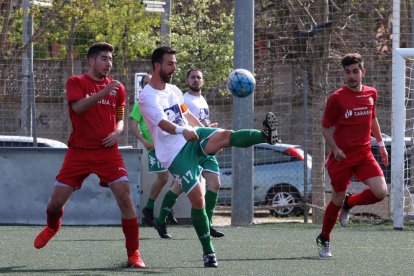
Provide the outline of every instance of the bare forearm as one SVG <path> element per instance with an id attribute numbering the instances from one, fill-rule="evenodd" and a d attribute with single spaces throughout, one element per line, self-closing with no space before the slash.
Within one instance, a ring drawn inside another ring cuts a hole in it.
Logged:
<path id="1" fill-rule="evenodd" d="M 382 138 L 380 126 L 377 119 L 375 118 L 372 123 L 371 130 L 372 135 L 374 136 L 377 141 L 382 141 Z"/>
<path id="2" fill-rule="evenodd" d="M 326 143 L 327 143 L 331 150 L 335 150 L 337 147 L 337 146 L 334 140 L 332 132 L 330 128 L 324 128 L 323 126 L 322 130 L 322 134 L 324 138 Z"/>

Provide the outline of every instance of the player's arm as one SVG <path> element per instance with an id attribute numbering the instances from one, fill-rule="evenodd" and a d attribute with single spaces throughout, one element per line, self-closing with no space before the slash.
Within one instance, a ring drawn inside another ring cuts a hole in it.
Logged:
<path id="1" fill-rule="evenodd" d="M 196 132 L 193 128 L 189 127 L 185 127 L 179 126 L 172 122 L 164 119 L 159 122 L 158 126 L 164 131 L 174 135 L 183 135 L 186 140 L 189 141 L 194 141 L 198 140 L 198 136 Z"/>
<path id="2" fill-rule="evenodd" d="M 372 122 L 371 131 L 372 134 L 376 140 L 378 144 L 380 156 L 382 161 L 385 166 L 388 166 L 389 163 L 388 158 L 388 153 L 385 146 L 384 142 L 382 140 L 381 130 L 377 118 L 374 118 Z"/>
<path id="3" fill-rule="evenodd" d="M 336 144 L 333 136 L 332 129 L 328 127 L 322 127 L 322 134 L 326 142 L 329 146 L 335 157 L 335 159 L 340 160 L 342 160 L 346 158 L 345 154 L 344 153 Z"/>
<path id="4" fill-rule="evenodd" d="M 120 88 L 121 84 L 118 80 L 113 80 L 103 89 L 99 92 L 89 97 L 87 97 L 77 100 L 72 101 L 71 104 L 72 109 L 75 113 L 80 114 L 87 110 L 92 106 L 109 94 L 110 92 L 114 90 L 116 91 Z"/>
<path id="5" fill-rule="evenodd" d="M 137 121 L 131 117 L 130 122 L 130 129 L 133 134 L 144 146 L 147 150 L 153 149 L 154 148 L 152 144 L 147 141 L 142 134 L 141 131 L 138 121 Z"/>
<path id="6" fill-rule="evenodd" d="M 187 120 L 190 126 L 195 127 L 204 127 L 204 126 L 195 115 L 190 112 L 192 111 L 187 110 L 183 115 Z"/>
<path id="7" fill-rule="evenodd" d="M 124 115 L 124 106 L 118 106 L 116 110 L 116 127 L 114 131 L 112 132 L 105 138 L 102 141 L 103 146 L 108 147 L 110 147 L 118 143 L 121 135 L 124 128 L 124 119 L 123 121 Z"/>

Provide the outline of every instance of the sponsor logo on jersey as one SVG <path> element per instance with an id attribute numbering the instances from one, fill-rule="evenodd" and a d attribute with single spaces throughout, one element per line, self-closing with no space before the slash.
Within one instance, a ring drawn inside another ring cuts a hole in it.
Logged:
<path id="1" fill-rule="evenodd" d="M 347 109 L 344 116 L 345 116 L 346 119 L 353 117 L 363 116 L 367 116 L 372 114 L 372 110 L 371 110 L 367 107 L 358 107 L 351 110 Z"/>
<path id="2" fill-rule="evenodd" d="M 345 114 L 345 118 L 347 119 L 351 117 L 352 115 L 352 110 L 346 110 Z"/>

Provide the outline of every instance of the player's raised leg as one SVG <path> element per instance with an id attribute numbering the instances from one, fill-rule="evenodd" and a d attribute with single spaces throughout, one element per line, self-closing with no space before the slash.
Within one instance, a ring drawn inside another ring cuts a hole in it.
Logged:
<path id="1" fill-rule="evenodd" d="M 257 144 L 264 143 L 274 144 L 280 141 L 278 137 L 277 129 L 278 123 L 276 116 L 272 112 L 268 112 L 263 123 L 263 131 L 253 129 L 231 130 L 217 129 L 208 140 L 207 144 L 204 148 L 204 152 L 208 154 L 213 154 L 217 152 L 221 149 L 233 146 L 234 147 L 246 148 Z"/>

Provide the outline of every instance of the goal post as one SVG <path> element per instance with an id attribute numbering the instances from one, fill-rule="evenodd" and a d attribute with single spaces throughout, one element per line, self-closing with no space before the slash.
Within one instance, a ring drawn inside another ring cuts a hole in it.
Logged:
<path id="1" fill-rule="evenodd" d="M 391 180 L 390 203 L 391 215 L 394 229 L 404 229 L 404 218 L 407 210 L 412 209 L 412 198 L 413 186 L 411 182 L 412 168 L 412 140 L 413 134 L 412 127 L 413 119 L 412 112 L 409 112 L 414 100 L 412 78 L 414 67 L 414 48 L 394 48 L 392 55 L 392 111 L 391 120 L 392 124 L 391 159 Z"/>

